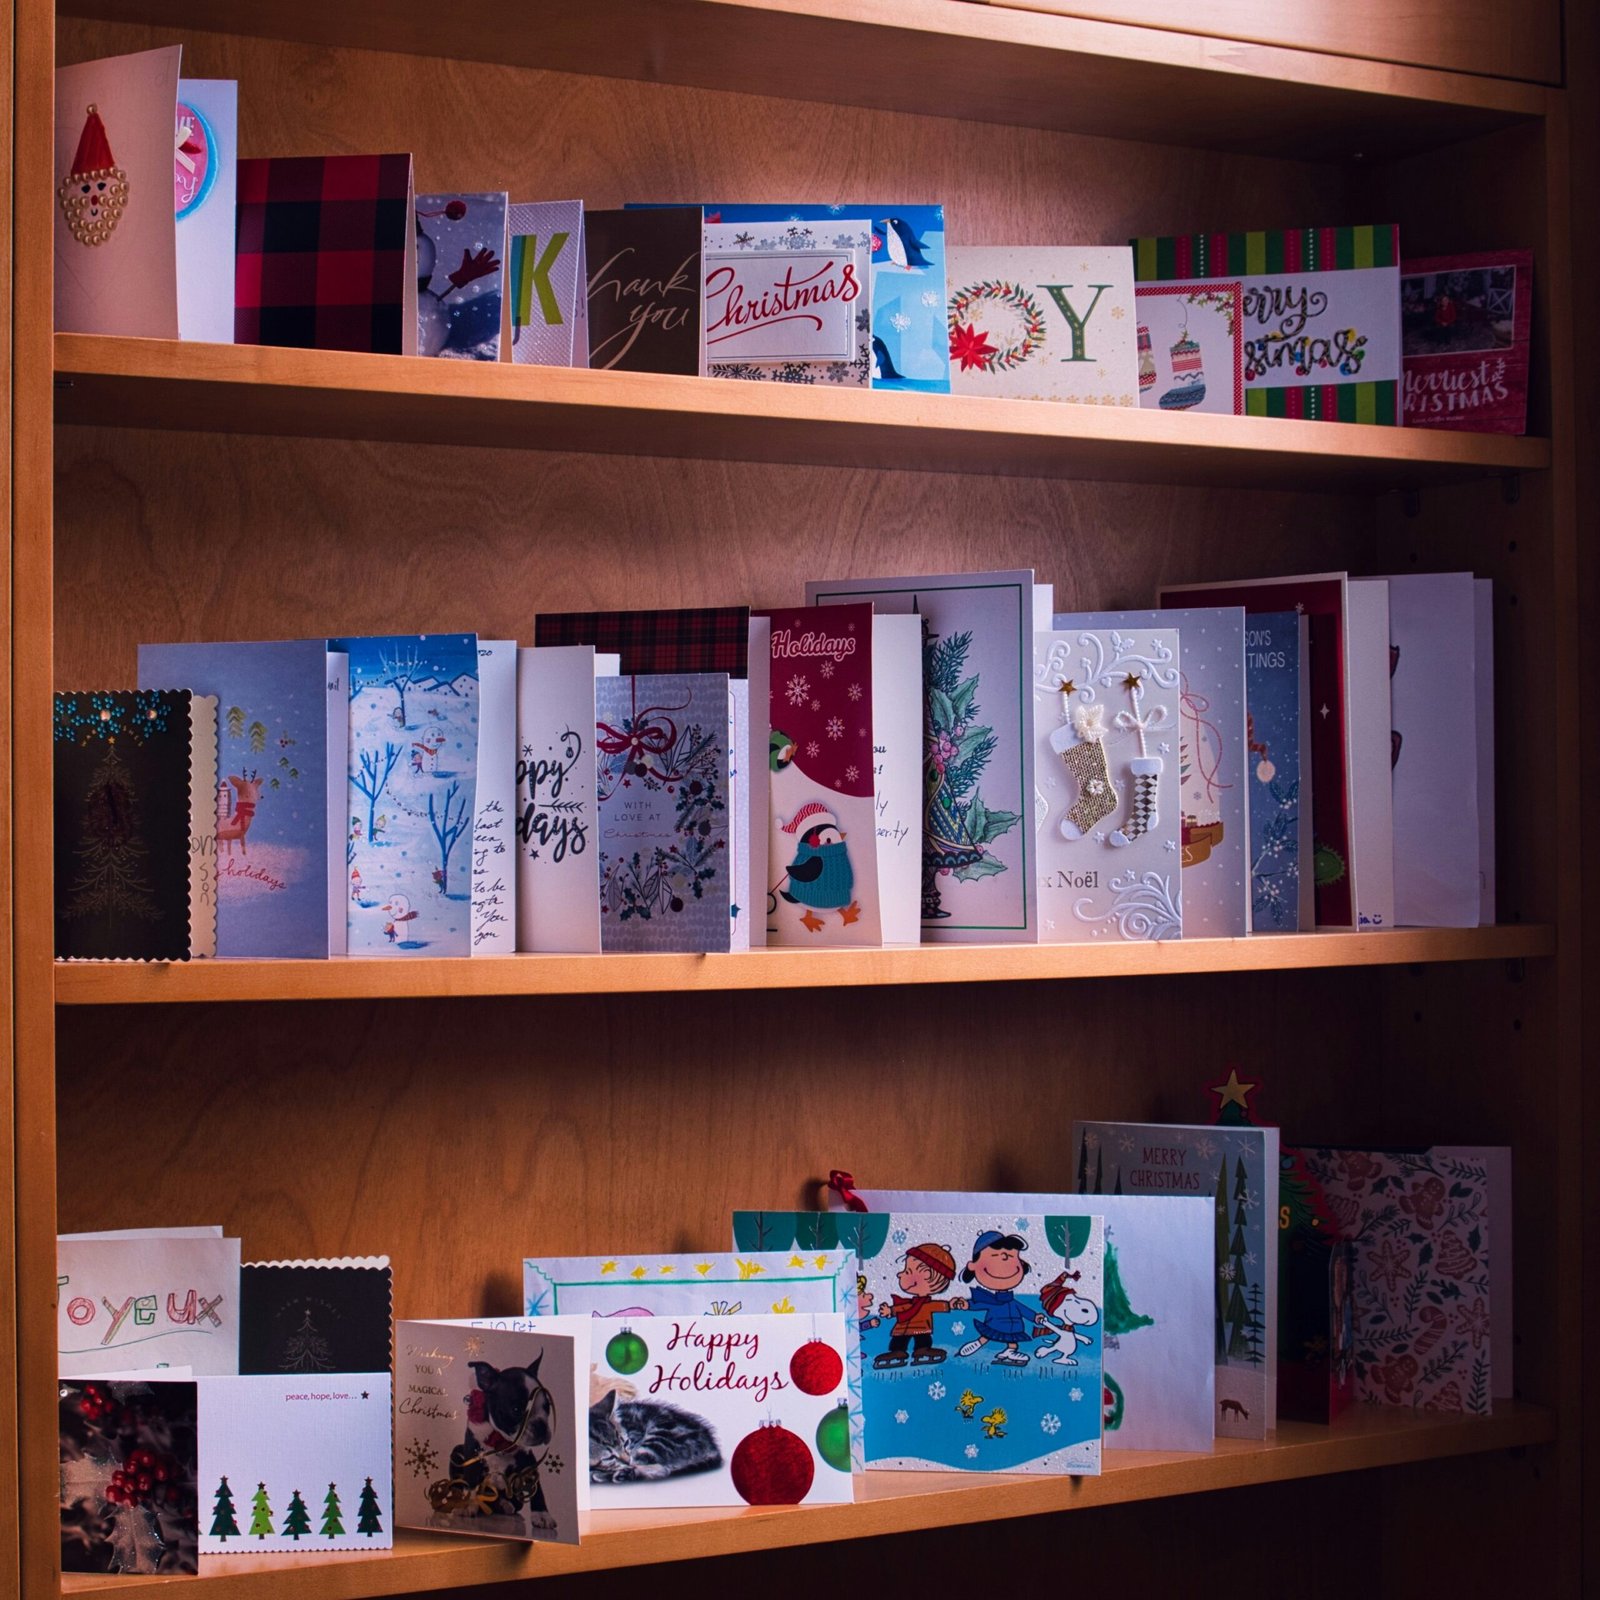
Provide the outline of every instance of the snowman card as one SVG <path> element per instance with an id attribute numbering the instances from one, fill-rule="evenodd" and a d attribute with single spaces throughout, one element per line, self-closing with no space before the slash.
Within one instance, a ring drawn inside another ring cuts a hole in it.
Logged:
<path id="1" fill-rule="evenodd" d="M 515 203 L 509 209 L 512 334 L 511 358 L 515 363 L 582 367 L 588 364 L 588 343 L 583 201 Z"/>
<path id="2" fill-rule="evenodd" d="M 1136 293 L 1139 402 L 1141 407 L 1238 415 L 1244 412 L 1242 284 L 1238 281 L 1213 281 L 1139 284 Z"/>
<path id="3" fill-rule="evenodd" d="M 1179 796 L 1181 680 L 1177 629 L 1075 628 L 1036 635 L 1032 693 L 1038 782 L 1034 818 L 1037 827 L 1042 941 L 1049 943 L 1176 939 L 1185 932 Z"/>
<path id="4" fill-rule="evenodd" d="M 417 351 L 419 355 L 483 361 L 499 361 L 504 263 L 506 258 L 508 196 L 504 192 L 416 195 L 414 208 L 418 283 L 418 320 Z"/>

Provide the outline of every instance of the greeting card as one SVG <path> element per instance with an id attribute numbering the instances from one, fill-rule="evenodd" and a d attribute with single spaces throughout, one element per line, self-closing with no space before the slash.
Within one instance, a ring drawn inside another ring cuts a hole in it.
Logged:
<path id="1" fill-rule="evenodd" d="M 476 809 L 471 847 L 472 919 L 472 951 L 474 955 L 512 954 L 516 948 L 517 912 L 517 855 L 514 817 L 516 808 L 518 656 L 516 642 L 478 640 L 479 681 L 479 751 L 476 787 Z"/>
<path id="2" fill-rule="evenodd" d="M 244 1374 L 306 1374 L 387 1372 L 392 1366 L 391 1316 L 392 1274 L 387 1256 L 246 1263 L 240 1268 L 239 1371 Z"/>
<path id="3" fill-rule="evenodd" d="M 1245 622 L 1242 608 L 1059 614 L 1053 618 L 1054 630 L 1092 629 L 1141 630 L 1177 627 L 1179 638 L 1179 791 L 1184 929 L 1190 936 L 1238 936 L 1250 932 L 1250 906 L 1245 881 L 1248 852 L 1247 834 Z"/>
<path id="4" fill-rule="evenodd" d="M 1361 870 L 1356 885 L 1357 921 L 1361 928 L 1390 927 L 1395 921 L 1392 788 L 1392 773 L 1395 763 L 1389 678 L 1396 667 L 1390 643 L 1388 583 L 1381 579 L 1350 580 L 1347 588 L 1348 664 L 1350 711 L 1349 743 L 1352 798 L 1352 848 Z"/>
<path id="5" fill-rule="evenodd" d="M 1244 411 L 1250 414 L 1398 425 L 1401 352 L 1398 228 L 1388 225 L 1202 234 L 1132 240 L 1138 283 L 1182 280 L 1188 286 L 1229 291 L 1236 283 L 1241 290 Z M 1175 383 L 1184 376 L 1174 360 Z"/>
<path id="6" fill-rule="evenodd" d="M 179 79 L 174 158 L 176 225 L 176 258 L 179 338 L 217 343 L 234 342 L 234 260 L 237 202 L 237 82 L 230 80 Z"/>
<path id="7" fill-rule="evenodd" d="M 1309 738 L 1314 846 L 1315 918 L 1317 927 L 1354 928 L 1356 915 L 1355 878 L 1358 867 L 1351 828 L 1353 802 L 1348 737 L 1349 718 L 1346 577 L 1342 572 L 1298 577 L 1163 587 L 1157 596 L 1162 609 L 1215 605 L 1243 605 L 1248 618 L 1292 610 L 1308 618 L 1310 707 Z"/>
<path id="8" fill-rule="evenodd" d="M 1409 426 L 1518 434 L 1526 431 L 1533 260 L 1531 250 L 1514 250 L 1403 261 L 1400 287 L 1404 377 L 1404 421 Z"/>
<path id="9" fill-rule="evenodd" d="M 747 951 L 751 946 L 751 927 L 755 916 L 754 883 L 750 873 L 751 861 L 750 839 L 753 787 L 748 763 L 751 738 L 749 680 L 730 680 L 728 738 L 729 778 L 729 825 L 728 844 L 730 887 L 730 949 Z"/>
<path id="10" fill-rule="evenodd" d="M 871 314 L 869 292 L 871 225 L 867 218 L 840 218 L 813 225 L 795 222 L 779 226 L 707 225 L 704 230 L 704 329 L 707 369 L 712 376 L 752 380 L 867 387 L 871 370 Z"/>
<path id="11" fill-rule="evenodd" d="M 503 269 L 507 254 L 507 196 L 506 192 L 418 195 L 414 203 L 418 293 L 417 354 L 483 361 L 500 360 Z"/>
<path id="12" fill-rule="evenodd" d="M 1178 939 L 1185 931 L 1179 799 L 1181 678 L 1177 629 L 1148 628 L 1127 633 L 1111 628 L 1040 632 L 1035 637 L 1031 692 L 1037 785 L 1035 809 L 1042 942 L 1086 942 L 1107 937 L 1135 940 Z"/>
<path id="13" fill-rule="evenodd" d="M 194 1381 L 133 1380 L 63 1381 L 59 1387 L 60 1511 L 61 1567 L 64 1572 L 165 1574 L 194 1573 L 198 1571 L 197 1401 Z"/>
<path id="14" fill-rule="evenodd" d="M 241 1554 L 307 1554 L 391 1548 L 394 1522 L 390 1373 L 386 1370 L 348 1374 L 299 1373 L 200 1378 L 198 1486 L 207 1503 L 200 1513 L 201 1556 Z"/>
<path id="15" fill-rule="evenodd" d="M 1139 402 L 1142 407 L 1173 411 L 1193 411 L 1238 415 L 1245 411 L 1243 379 L 1243 286 L 1240 281 L 1209 280 L 1138 285 L 1135 293 Z"/>
<path id="16" fill-rule="evenodd" d="M 173 339 L 179 336 L 177 232 L 169 199 L 174 160 L 174 120 L 178 97 L 181 48 L 171 47 L 57 68 L 55 78 L 54 325 L 57 331 Z"/>
<path id="17" fill-rule="evenodd" d="M 923 637 L 924 753 L 922 900 L 923 937 L 935 941 L 1034 942 L 1038 939 L 1036 867 L 1031 829 L 1024 824 L 1034 785 L 1031 708 L 1023 691 L 1032 654 L 1034 588 L 1032 571 L 807 582 L 806 603 L 820 608 L 871 600 L 877 613 L 919 615 Z"/>
<path id="18" fill-rule="evenodd" d="M 324 957 L 344 949 L 344 870 L 347 710 L 344 668 L 330 657 L 323 640 L 140 645 L 138 682 L 145 691 L 182 686 L 216 699 L 219 710 L 219 741 L 214 800 L 217 879 L 217 952 L 224 957 Z"/>
<path id="19" fill-rule="evenodd" d="M 359 638 L 329 643 L 349 656 L 349 723 L 348 950 L 353 955 L 469 955 L 471 951 L 472 872 L 470 847 L 461 845 L 473 829 L 479 734 L 478 640 L 473 633 Z"/>
<path id="20" fill-rule="evenodd" d="M 948 330 L 952 365 L 951 386 L 955 393 L 1121 406 L 1138 405 L 1135 303 L 1131 252 L 1124 247 L 1075 246 L 1052 248 L 952 247 L 949 252 Z"/>
<path id="21" fill-rule="evenodd" d="M 517 363 L 583 367 L 588 361 L 587 304 L 582 200 L 564 202 L 511 204 L 509 216 L 512 311 L 512 360 Z"/>
<path id="22" fill-rule="evenodd" d="M 1354 1308 L 1355 1256 L 1353 1243 L 1344 1236 L 1319 1182 L 1307 1169 L 1302 1152 L 1285 1147 L 1280 1167 L 1278 1408 L 1280 1418 L 1327 1425 L 1346 1409 L 1354 1398 Z"/>
<path id="23" fill-rule="evenodd" d="M 1310 864 L 1312 857 L 1308 738 L 1309 700 L 1308 620 L 1302 612 L 1251 614 L 1246 634 L 1248 760 L 1245 769 L 1249 785 L 1250 881 L 1253 931 L 1286 933 L 1315 926 Z"/>
<path id="24" fill-rule="evenodd" d="M 217 878 L 213 812 L 217 763 L 217 700 L 185 691 L 104 691 L 55 694 L 53 720 L 55 948 L 59 959 L 183 960 L 215 954 Z"/>
<path id="25" fill-rule="evenodd" d="M 418 329 L 417 245 L 412 202 L 412 157 L 408 154 L 289 157 L 243 160 L 238 163 L 238 217 L 235 286 L 235 338 L 238 343 L 415 355 Z"/>
<path id="26" fill-rule="evenodd" d="M 694 206 L 585 212 L 583 219 L 587 276 L 588 364 L 591 368 L 692 375 L 705 371 L 701 321 L 702 271 L 701 213 Z"/>
<path id="27" fill-rule="evenodd" d="M 1212 1199 L 1215 1246 L 1212 1285 L 1217 1435 L 1261 1439 L 1276 1425 L 1276 1387 L 1278 1299 L 1279 1130 L 1244 1126 L 1192 1126 L 1075 1120 L 1072 1140 L 1078 1151 L 1077 1187 L 1081 1194 L 1198 1195 Z"/>
<path id="28" fill-rule="evenodd" d="M 1475 696 L 1476 712 L 1476 780 L 1479 841 L 1480 925 L 1493 925 L 1496 919 L 1495 694 L 1493 601 L 1492 579 L 1476 579 L 1474 583 Z"/>
<path id="29" fill-rule="evenodd" d="M 727 846 L 729 823 L 728 677 L 722 673 L 610 677 L 597 682 L 595 731 L 601 933 L 603 951 L 727 951 L 731 940 L 731 880 Z"/>
<path id="30" fill-rule="evenodd" d="M 921 939 L 923 848 L 924 699 L 922 689 L 923 632 L 917 615 L 873 615 L 873 670 L 874 800 L 878 849 L 878 874 L 883 942 L 887 945 L 917 945 Z"/>
<path id="31" fill-rule="evenodd" d="M 750 613 L 746 606 L 622 612 L 542 613 L 535 618 L 535 647 L 587 645 L 600 652 L 617 655 L 622 674 L 697 673 L 721 672 L 738 679 L 748 676 Z"/>

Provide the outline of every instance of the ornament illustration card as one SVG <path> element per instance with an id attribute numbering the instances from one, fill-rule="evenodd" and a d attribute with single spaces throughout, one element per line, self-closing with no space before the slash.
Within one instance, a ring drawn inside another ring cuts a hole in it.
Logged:
<path id="1" fill-rule="evenodd" d="M 175 160 L 176 254 L 179 338 L 224 344 L 234 342 L 234 262 L 237 201 L 237 81 L 181 79 L 178 88 Z"/>
<path id="2" fill-rule="evenodd" d="M 702 276 L 702 219 L 698 207 L 655 208 L 585 212 L 583 219 L 587 277 L 588 365 L 592 368 L 698 376 L 705 370 L 701 320 Z"/>
<path id="3" fill-rule="evenodd" d="M 1034 786 L 1031 708 L 1026 691 L 1032 654 L 1034 585 L 1031 571 L 807 582 L 806 603 L 819 608 L 872 601 L 876 612 L 922 618 L 925 738 L 922 897 L 923 937 L 935 941 L 1034 942 L 1038 939 L 1036 866 L 1032 830 L 1025 824 Z"/>
<path id="4" fill-rule="evenodd" d="M 391 1380 L 385 1370 L 352 1374 L 248 1375 L 199 1379 L 199 1482 L 201 1496 L 200 1555 L 317 1553 L 391 1548 L 393 1542 Z"/>
<path id="5" fill-rule="evenodd" d="M 1358 868 L 1351 823 L 1353 804 L 1349 735 L 1347 580 L 1343 573 L 1165 587 L 1157 595 L 1162 609 L 1242 604 L 1248 617 L 1293 610 L 1308 620 L 1310 709 L 1309 732 L 1312 816 L 1314 833 L 1315 915 L 1317 927 L 1354 928 L 1356 911 L 1355 880 Z"/>
<path id="6" fill-rule="evenodd" d="M 61 1567 L 64 1572 L 163 1574 L 198 1572 L 199 1508 L 197 1485 L 197 1395 L 195 1382 L 140 1379 L 64 1381 L 59 1386 L 60 1511 Z"/>
<path id="7" fill-rule="evenodd" d="M 599 890 L 602 951 L 727 951 L 731 940 L 731 871 L 728 859 L 729 811 L 728 676 L 720 672 L 605 678 L 596 683 L 596 800 L 599 830 Z"/>
<path id="8" fill-rule="evenodd" d="M 517 908 L 517 856 L 515 826 L 517 758 L 517 647 L 514 641 L 478 640 L 479 681 L 479 738 L 474 825 L 471 846 L 472 902 L 472 950 L 475 955 L 513 954 L 516 948 Z"/>
<path id="9" fill-rule="evenodd" d="M 473 633 L 417 636 L 376 636 L 329 643 L 349 656 L 349 863 L 348 953 L 410 956 L 471 954 L 472 866 L 470 840 L 474 819 L 479 736 L 478 639 Z"/>
<path id="10" fill-rule="evenodd" d="M 751 616 L 747 606 L 623 612 L 542 613 L 535 620 L 535 647 L 589 645 L 600 653 L 617 655 L 621 674 L 700 673 L 722 672 L 733 678 L 747 678 Z"/>
<path id="11" fill-rule="evenodd" d="M 1348 619 L 1350 720 L 1349 741 L 1351 768 L 1353 853 L 1361 868 L 1356 885 L 1358 926 L 1366 929 L 1394 925 L 1392 773 L 1394 765 L 1390 680 L 1395 665 L 1390 644 L 1388 585 L 1384 579 L 1350 580 L 1347 590 Z"/>
<path id="12" fill-rule="evenodd" d="M 781 226 L 707 225 L 704 230 L 704 323 L 707 370 L 712 377 L 867 387 L 871 371 L 871 314 L 869 292 L 871 225 L 867 218 L 839 218 L 820 224 L 789 223 Z"/>
<path id="13" fill-rule="evenodd" d="M 240 1268 L 240 1338 L 239 1371 L 244 1374 L 307 1374 L 388 1372 L 392 1365 L 392 1274 L 387 1256 L 247 1263 Z"/>
<path id="14" fill-rule="evenodd" d="M 1040 939 L 1049 943 L 1180 938 L 1185 930 L 1181 815 L 1179 811 L 1181 677 L 1177 629 L 1142 628 L 1125 633 L 1113 628 L 1041 632 L 1035 636 L 1032 701 L 1037 786 L 1034 810 L 1038 855 Z"/>
<path id="15" fill-rule="evenodd" d="M 1313 927 L 1312 917 L 1305 914 L 1311 855 L 1309 784 L 1305 780 L 1303 727 L 1308 691 L 1306 648 L 1308 629 L 1306 616 L 1290 611 L 1250 615 L 1246 636 L 1246 652 L 1251 905 L 1254 932 L 1284 932 Z"/>
<path id="16" fill-rule="evenodd" d="M 330 675 L 328 653 L 322 640 L 140 645 L 139 681 L 146 691 L 183 686 L 216 698 L 219 709 L 219 740 L 215 802 L 218 954 L 225 957 L 324 957 L 344 948 L 344 909 L 341 897 L 330 908 L 329 878 L 343 879 L 347 696 L 342 673 Z"/>
<path id="17" fill-rule="evenodd" d="M 168 198 L 174 160 L 173 128 L 178 96 L 181 48 L 172 47 L 58 68 L 55 77 L 54 325 L 57 331 L 174 339 L 179 333 L 176 227 Z"/>
<path id="18" fill-rule="evenodd" d="M 1056 248 L 952 247 L 949 253 L 948 328 L 954 393 L 1120 406 L 1138 405 L 1135 309 L 1131 252 L 1124 247 L 1069 246 Z"/>
<path id="19" fill-rule="evenodd" d="M 509 213 L 512 314 L 512 360 L 517 363 L 565 366 L 588 365 L 587 304 L 582 200 L 512 204 Z"/>
<path id="20" fill-rule="evenodd" d="M 1526 432 L 1533 259 L 1530 250 L 1413 259 L 1402 263 L 1401 299 L 1404 363 L 1404 421 L 1409 426 L 1516 434 Z"/>
<path id="21" fill-rule="evenodd" d="M 216 699 L 175 690 L 154 691 L 92 691 L 55 694 L 53 716 L 55 948 L 59 959 L 185 960 L 215 954 L 217 881 L 212 812 L 215 794 L 217 717 Z"/>
<path id="22" fill-rule="evenodd" d="M 238 343 L 415 355 L 418 329 L 417 243 L 412 204 L 412 157 L 408 154 L 289 157 L 243 160 L 238 163 L 238 215 L 235 287 L 235 338 Z"/>
<path id="23" fill-rule="evenodd" d="M 1140 284 L 1136 291 L 1139 404 L 1146 408 L 1236 415 L 1244 413 L 1243 370 L 1243 285 L 1237 281 L 1211 281 Z"/>
<path id="24" fill-rule="evenodd" d="M 1213 1204 L 1214 1253 L 1212 1291 L 1217 1435 L 1261 1439 L 1276 1425 L 1279 1150 L 1278 1129 L 1243 1126 L 1177 1125 L 1074 1121 L 1073 1142 L 1078 1151 L 1079 1192 L 1139 1196 L 1185 1194 L 1209 1197 Z"/>
<path id="25" fill-rule="evenodd" d="M 1134 239 L 1135 274 L 1140 285 L 1181 280 L 1186 286 L 1227 291 L 1236 283 L 1241 289 L 1244 410 L 1249 414 L 1396 425 L 1400 422 L 1401 341 L 1398 228 L 1385 225 L 1203 234 Z"/>
<path id="26" fill-rule="evenodd" d="M 1186 610 L 1058 614 L 1052 623 L 1056 632 L 1078 629 L 1144 630 L 1176 627 L 1179 632 L 1179 779 L 1184 932 L 1191 936 L 1241 936 L 1251 929 L 1247 881 L 1247 835 L 1245 621 L 1242 607 Z"/>
<path id="27" fill-rule="evenodd" d="M 484 361 L 499 361 L 504 267 L 507 254 L 507 196 L 505 192 L 417 195 L 415 202 L 415 247 L 417 255 L 418 299 L 417 354 Z"/>

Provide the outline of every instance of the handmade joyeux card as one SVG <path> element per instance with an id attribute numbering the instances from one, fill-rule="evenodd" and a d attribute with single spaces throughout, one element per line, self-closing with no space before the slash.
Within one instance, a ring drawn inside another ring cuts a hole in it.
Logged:
<path id="1" fill-rule="evenodd" d="M 381 636 L 329 642 L 349 656 L 349 867 L 348 948 L 352 955 L 469 955 L 471 951 L 472 874 L 470 847 L 461 847 L 474 822 L 479 720 L 478 639 L 473 633 L 417 636 Z"/>
<path id="2" fill-rule="evenodd" d="M 1408 426 L 1521 434 L 1526 431 L 1533 260 L 1531 251 L 1514 250 L 1404 261 L 1402 265 L 1401 293 L 1404 369 L 1404 421 Z"/>
<path id="3" fill-rule="evenodd" d="M 702 221 L 696 207 L 586 211 L 583 218 L 587 279 L 588 365 L 593 368 L 699 376 L 705 370 L 701 320 L 702 274 Z"/>
<path id="4" fill-rule="evenodd" d="M 240 1241 L 213 1234 L 143 1232 L 108 1236 L 64 1237 L 57 1240 L 58 1364 L 61 1377 L 113 1372 L 132 1367 L 184 1366 L 197 1375 L 236 1373 L 239 1369 Z"/>
<path id="5" fill-rule="evenodd" d="M 517 906 L 517 858 L 514 819 L 516 801 L 518 649 L 515 641 L 478 640 L 479 681 L 479 737 L 474 825 L 471 846 L 472 918 L 472 954 L 477 955 L 512 954 L 516 948 Z"/>
<path id="6" fill-rule="evenodd" d="M 871 314 L 869 292 L 871 225 L 867 218 L 838 218 L 819 224 L 792 223 L 755 228 L 728 223 L 704 227 L 704 333 L 708 374 L 715 377 L 867 387 L 871 375 Z"/>
<path id="7" fill-rule="evenodd" d="M 1395 425 L 1400 422 L 1401 349 L 1398 228 L 1388 225 L 1202 234 L 1132 240 L 1138 284 L 1182 280 L 1188 289 L 1241 290 L 1244 410 L 1249 414 Z M 1175 389 L 1185 376 L 1175 349 L 1172 375 Z"/>
<path id="8" fill-rule="evenodd" d="M 723 672 L 604 678 L 597 683 L 595 732 L 600 920 L 602 951 L 727 951 L 731 941 L 731 871 L 728 858 L 729 751 L 728 678 Z"/>
<path id="9" fill-rule="evenodd" d="M 751 617 L 748 606 L 624 612 L 542 613 L 535 620 L 535 647 L 587 645 L 602 653 L 617 655 L 621 674 L 700 673 L 724 672 L 731 678 L 747 677 Z"/>
<path id="10" fill-rule="evenodd" d="M 1144 407 L 1164 410 L 1240 414 L 1244 413 L 1242 283 L 1211 280 L 1203 282 L 1140 284 L 1136 291 L 1139 404 Z"/>
<path id="11" fill-rule="evenodd" d="M 179 338 L 228 344 L 234 340 L 234 259 L 237 201 L 237 81 L 183 79 L 179 80 L 174 165 Z"/>
<path id="12" fill-rule="evenodd" d="M 588 361 L 587 309 L 583 202 L 577 201 L 512 204 L 509 210 L 512 341 L 511 359 L 516 363 L 584 367 Z"/>
<path id="13" fill-rule="evenodd" d="M 483 361 L 500 360 L 503 270 L 507 252 L 507 196 L 506 192 L 418 195 L 415 200 L 415 245 L 417 256 L 418 298 L 417 354 Z"/>
<path id="14" fill-rule="evenodd" d="M 1355 927 L 1355 880 L 1358 867 L 1351 828 L 1352 784 L 1348 740 L 1349 710 L 1348 686 L 1347 579 L 1343 572 L 1307 576 L 1163 587 L 1157 596 L 1162 609 L 1242 604 L 1248 617 L 1293 610 L 1308 619 L 1310 700 L 1309 741 L 1314 842 L 1315 920 L 1317 927 L 1350 928 Z"/>
<path id="15" fill-rule="evenodd" d="M 1052 621 L 1055 631 L 1113 628 L 1119 630 L 1179 629 L 1179 789 L 1184 931 L 1191 936 L 1239 936 L 1251 931 L 1249 899 L 1245 882 L 1248 840 L 1245 764 L 1245 618 L 1241 607 L 1192 610 L 1057 614 Z"/>
<path id="16" fill-rule="evenodd" d="M 1347 585 L 1348 673 L 1351 717 L 1349 731 L 1352 798 L 1352 849 L 1361 871 L 1356 884 L 1358 925 L 1362 928 L 1383 928 L 1395 924 L 1394 893 L 1392 774 L 1395 763 L 1389 681 L 1395 665 L 1390 644 L 1388 585 L 1384 579 L 1351 579 Z"/>
<path id="17" fill-rule="evenodd" d="M 240 1269 L 240 1329 L 239 1372 L 246 1374 L 307 1374 L 387 1372 L 392 1366 L 391 1316 L 392 1274 L 387 1256 L 246 1263 Z"/>
<path id="18" fill-rule="evenodd" d="M 57 331 L 173 339 L 179 337 L 177 233 L 170 199 L 181 48 L 171 47 L 57 68 L 55 86 L 54 325 Z"/>
<path id="19" fill-rule="evenodd" d="M 1216 1434 L 1260 1440 L 1276 1425 L 1279 1139 L 1276 1128 L 1074 1121 L 1073 1141 L 1079 1152 L 1077 1178 L 1080 1193 L 1098 1196 L 1109 1193 L 1140 1196 L 1185 1194 L 1209 1197 L 1213 1204 L 1214 1252 L 1211 1302 L 1214 1328 Z"/>
<path id="20" fill-rule="evenodd" d="M 330 880 L 344 880 L 347 702 L 343 668 L 332 665 L 323 640 L 140 645 L 139 682 L 145 690 L 184 687 L 216 698 L 219 709 L 219 742 L 215 799 L 218 954 L 225 957 L 322 957 L 343 951 L 345 931 L 344 895 L 330 892 Z"/>
<path id="21" fill-rule="evenodd" d="M 61 1569 L 65 1572 L 137 1574 L 192 1574 L 198 1571 L 199 1515 L 197 1484 L 197 1399 L 195 1382 L 163 1380 L 154 1375 L 114 1380 L 63 1381 L 59 1387 L 60 1506 Z"/>
<path id="22" fill-rule="evenodd" d="M 826 607 L 872 601 L 876 612 L 919 615 L 923 630 L 923 685 L 925 722 L 922 905 L 923 937 L 935 941 L 1036 942 L 1038 935 L 1035 851 L 1026 815 L 1034 789 L 1034 757 L 1027 683 L 1034 627 L 1034 584 L 1031 570 L 813 582 L 806 585 L 807 605 Z"/>
<path id="23" fill-rule="evenodd" d="M 951 247 L 948 262 L 949 290 L 948 315 L 952 389 L 955 393 L 1119 406 L 1138 405 L 1134 294 L 1131 253 L 1126 247 L 1077 246 L 1053 248 Z"/>
<path id="24" fill-rule="evenodd" d="M 1253 932 L 1309 931 L 1315 922 L 1309 899 L 1311 847 L 1309 784 L 1305 779 L 1310 750 L 1302 734 L 1308 710 L 1307 618 L 1300 612 L 1251 614 L 1246 634 L 1248 760 L 1244 769 L 1249 788 L 1250 876 Z"/>
<path id="25" fill-rule="evenodd" d="M 1036 634 L 1032 687 L 1037 789 L 1034 812 L 1037 834 L 1041 940 L 1047 943 L 1089 942 L 1110 935 L 1127 941 L 1181 938 L 1185 930 L 1178 759 L 1181 683 L 1178 630 L 1169 627 L 1129 631 L 1107 626 Z"/>
<path id="26" fill-rule="evenodd" d="M 586 1449 L 580 1424 L 577 1340 L 552 1330 L 518 1331 L 454 1322 L 404 1321 L 397 1324 L 396 1403 L 394 1415 L 395 1519 L 400 1525 L 473 1536 L 578 1544 L 579 1485 Z"/>

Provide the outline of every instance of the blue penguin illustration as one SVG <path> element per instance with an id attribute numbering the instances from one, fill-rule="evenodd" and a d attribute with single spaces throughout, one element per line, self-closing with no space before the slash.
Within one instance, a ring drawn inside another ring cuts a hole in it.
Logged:
<path id="1" fill-rule="evenodd" d="M 782 831 L 800 835 L 800 842 L 787 871 L 788 888 L 778 890 L 784 900 L 816 910 L 839 910 L 846 922 L 857 920 L 849 913 L 853 911 L 853 872 L 843 834 L 832 816 L 822 804 L 812 801 L 802 806 Z M 802 920 L 815 931 L 822 925 L 808 914 Z"/>
<path id="2" fill-rule="evenodd" d="M 891 261 L 896 265 L 907 270 L 928 268 L 931 264 L 915 231 L 905 220 L 897 217 L 889 217 L 885 237 L 885 245 Z"/>
<path id="3" fill-rule="evenodd" d="M 904 381 L 904 375 L 897 370 L 891 358 L 886 345 L 880 336 L 874 335 L 872 339 L 872 347 L 877 379 L 882 382 Z"/>

